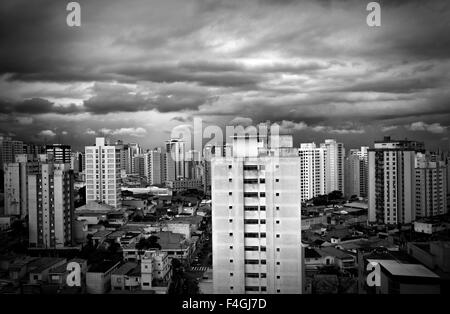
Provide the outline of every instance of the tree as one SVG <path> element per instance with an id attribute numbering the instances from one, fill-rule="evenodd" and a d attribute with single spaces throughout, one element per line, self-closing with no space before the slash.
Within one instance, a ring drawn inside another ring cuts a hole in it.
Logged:
<path id="1" fill-rule="evenodd" d="M 328 195 L 328 199 L 331 200 L 335 200 L 342 199 L 343 197 L 343 195 L 341 191 L 336 190 L 331 192 Z"/>
<path id="2" fill-rule="evenodd" d="M 156 236 L 153 235 L 148 238 L 141 238 L 137 244 L 136 245 L 136 249 L 141 250 L 157 249 L 161 250 L 161 246 L 158 242 L 159 238 Z"/>

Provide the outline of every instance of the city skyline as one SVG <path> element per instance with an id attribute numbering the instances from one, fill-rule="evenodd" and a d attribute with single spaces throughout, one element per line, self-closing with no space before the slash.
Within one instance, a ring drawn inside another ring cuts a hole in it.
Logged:
<path id="1" fill-rule="evenodd" d="M 46 1 L 31 4 L 24 1 L 6 1 L 1 10 L 0 77 L 0 136 L 12 136 L 25 142 L 70 144 L 77 150 L 92 144 L 95 136 L 108 135 L 148 147 L 162 146 L 175 126 L 192 122 L 193 117 L 200 117 L 207 123 L 220 126 L 236 123 L 253 125 L 268 119 L 293 132 L 294 143 L 321 142 L 327 138 L 334 138 L 350 149 L 370 144 L 388 134 L 393 138 L 407 138 L 426 142 L 429 150 L 449 148 L 448 129 L 450 117 L 449 94 L 448 28 L 449 4 L 444 1 L 408 2 L 380 1 L 382 12 L 382 26 L 375 29 L 366 25 L 366 3 L 355 1 L 257 1 L 244 3 L 237 1 L 147 1 L 135 0 L 130 3 L 121 1 L 81 2 L 81 28 L 70 28 L 65 24 L 67 13 L 64 2 Z"/>

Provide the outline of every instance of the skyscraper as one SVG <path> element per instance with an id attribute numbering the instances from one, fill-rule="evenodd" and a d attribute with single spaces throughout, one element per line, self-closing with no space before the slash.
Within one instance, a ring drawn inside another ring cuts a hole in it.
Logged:
<path id="1" fill-rule="evenodd" d="M 302 203 L 303 202 L 319 195 L 325 194 L 325 185 L 326 181 L 325 176 L 325 161 L 326 152 L 325 148 L 317 147 L 315 143 L 301 143 L 298 151 L 301 162 L 301 173 L 300 177 L 301 183 L 301 191 L 300 189 Z"/>
<path id="2" fill-rule="evenodd" d="M 332 139 L 326 139 L 324 143 L 321 144 L 321 148 L 325 149 L 325 186 L 326 194 L 336 190 L 344 193 L 344 167 L 345 149 L 343 143 L 338 143 Z"/>
<path id="3" fill-rule="evenodd" d="M 108 141 L 104 138 L 98 137 L 95 146 L 85 146 L 86 182 L 86 202 L 102 202 L 117 208 L 121 206 L 121 192 L 120 163 L 120 148 L 114 145 L 110 145 Z"/>
<path id="4" fill-rule="evenodd" d="M 303 279 L 301 233 L 300 164 L 298 150 L 291 147 L 268 146 L 265 138 L 258 136 L 234 136 L 232 156 L 213 157 L 211 162 L 212 178 L 213 281 L 214 293 L 302 293 Z"/>
<path id="5" fill-rule="evenodd" d="M 370 149 L 368 154 L 369 172 L 369 222 L 374 222 L 380 224 L 386 224 L 409 223 L 415 219 L 415 160 L 416 152 L 423 149 L 423 144 L 414 141 L 400 140 L 401 141 L 393 140 L 389 137 L 385 137 L 383 141 L 376 141 L 373 149 Z"/>
<path id="6" fill-rule="evenodd" d="M 67 246 L 72 244 L 73 233 L 72 228 L 74 205 L 73 184 L 73 172 L 68 164 L 55 163 L 51 160 L 47 160 L 44 154 L 34 171 L 29 172 L 27 178 L 27 184 L 29 239 L 29 243 L 31 247 L 47 248 L 57 248 Z"/>
<path id="7" fill-rule="evenodd" d="M 415 171 L 415 188 L 416 192 L 415 199 L 415 214 L 416 218 L 440 215 L 447 213 L 447 166 L 444 161 L 430 161 L 430 159 L 435 159 L 419 153 L 417 157 Z"/>
<path id="8" fill-rule="evenodd" d="M 146 178 L 148 184 L 153 185 L 157 185 L 162 184 L 161 177 L 161 171 L 162 173 L 161 164 L 161 149 L 148 150 L 144 155 L 144 175 Z"/>
<path id="9" fill-rule="evenodd" d="M 24 152 L 24 145 L 22 141 L 13 140 L 10 138 L 4 138 L 1 144 L 2 144 L 1 155 L 1 159 L 2 163 L 11 163 L 15 162 L 15 156 L 19 154 L 23 154 Z"/>
<path id="10" fill-rule="evenodd" d="M 29 169 L 32 174 L 36 170 L 32 169 L 37 166 L 37 161 L 36 156 L 24 154 L 16 155 L 15 162 L 7 163 L 3 164 L 4 172 L 4 201 L 5 215 L 15 215 L 19 217 L 24 218 L 28 213 L 27 181 Z"/>
<path id="11" fill-rule="evenodd" d="M 350 197 L 354 195 L 361 197 L 367 197 L 368 191 L 368 151 L 369 147 L 364 146 L 359 149 L 350 149 L 349 154 L 345 159 L 345 173 L 344 177 L 345 183 L 345 196 Z"/>
<path id="12" fill-rule="evenodd" d="M 174 163 L 175 169 L 175 179 L 181 179 L 187 177 L 185 172 L 186 152 L 185 142 L 181 139 L 173 138 L 166 141 L 166 151 L 172 159 Z"/>
<path id="13" fill-rule="evenodd" d="M 70 164 L 71 162 L 71 147 L 70 145 L 58 144 L 54 144 L 50 145 L 46 145 L 46 147 L 45 147 L 47 155 L 52 155 L 55 162 L 56 163 L 66 163 Z"/>

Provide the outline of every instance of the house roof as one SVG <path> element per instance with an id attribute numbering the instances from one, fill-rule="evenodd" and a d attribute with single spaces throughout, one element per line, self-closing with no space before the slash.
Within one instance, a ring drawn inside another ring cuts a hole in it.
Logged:
<path id="1" fill-rule="evenodd" d="M 319 258 L 322 256 L 313 248 L 305 248 L 305 258 Z"/>
<path id="2" fill-rule="evenodd" d="M 140 268 L 139 264 L 130 262 L 128 262 L 122 265 L 117 269 L 112 272 L 113 275 L 131 275 L 131 273 L 136 273 L 135 269 L 138 267 Z"/>
<path id="3" fill-rule="evenodd" d="M 319 254 L 323 255 L 321 256 L 327 256 L 325 255 L 332 256 L 333 256 L 340 259 L 352 258 L 354 257 L 350 254 L 342 250 L 340 250 L 334 247 L 324 247 L 320 249 L 318 249 Z"/>
<path id="4" fill-rule="evenodd" d="M 394 276 L 416 277 L 435 278 L 439 278 L 439 276 L 424 266 L 420 264 L 408 264 L 400 263 L 394 260 L 369 260 L 374 261 L 379 263 L 387 272 Z"/>

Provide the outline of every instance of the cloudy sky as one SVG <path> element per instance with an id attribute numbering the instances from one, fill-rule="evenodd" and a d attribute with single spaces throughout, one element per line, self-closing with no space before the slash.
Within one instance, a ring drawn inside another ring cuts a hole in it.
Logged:
<path id="1" fill-rule="evenodd" d="M 49 1 L 2 0 L 0 4 L 0 133 L 27 141 L 44 142 L 65 142 L 79 148 L 92 142 L 96 134 L 105 134 L 151 147 L 163 143 L 175 126 L 191 122 L 194 117 L 202 118 L 205 124 L 227 125 L 231 122 L 256 123 L 269 119 L 294 133 L 296 143 L 334 138 L 342 141 L 350 148 L 372 143 L 386 135 L 426 141 L 428 149 L 449 148 L 450 106 L 450 1 L 381 1 L 381 27 L 371 28 L 366 25 L 366 1 L 354 0 L 289 1 L 195 0 L 121 0 L 81 1 L 81 27 L 68 27 L 66 23 L 66 1 Z"/>

